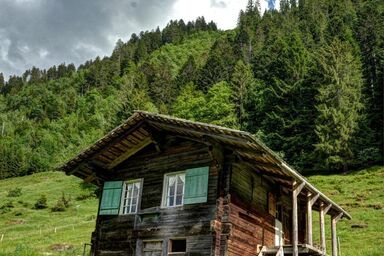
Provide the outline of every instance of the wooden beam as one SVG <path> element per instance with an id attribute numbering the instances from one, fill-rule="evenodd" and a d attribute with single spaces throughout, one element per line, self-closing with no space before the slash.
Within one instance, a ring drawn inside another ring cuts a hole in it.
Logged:
<path id="1" fill-rule="evenodd" d="M 146 121 L 149 125 L 153 125 L 161 129 L 169 131 L 176 133 L 190 133 L 195 134 L 196 137 L 201 137 L 208 136 L 217 140 L 222 141 L 226 141 L 229 143 L 237 142 L 240 140 L 244 140 L 244 142 L 247 142 L 247 139 L 240 137 L 224 134 L 216 135 L 214 131 L 196 130 L 196 128 L 183 127 L 178 125 L 170 124 L 159 121 L 150 120 L 146 120 Z"/>
<path id="2" fill-rule="evenodd" d="M 319 197 L 319 194 L 314 195 L 314 196 L 310 193 L 308 193 L 307 196 L 307 219 L 306 217 L 307 223 L 306 229 L 307 233 L 307 244 L 311 245 L 312 247 L 313 243 L 312 226 L 312 207 L 313 205 Z"/>
<path id="3" fill-rule="evenodd" d="M 299 184 L 295 181 L 293 184 L 293 194 L 297 197 L 301 192 L 305 185 L 305 183 L 303 182 Z"/>
<path id="4" fill-rule="evenodd" d="M 152 139 L 153 138 L 149 137 L 138 143 L 135 148 L 132 149 L 127 151 L 118 157 L 113 160 L 112 162 L 107 165 L 107 169 L 109 169 L 109 170 L 113 168 L 127 159 L 151 143 L 152 143 Z"/>
<path id="5" fill-rule="evenodd" d="M 339 213 L 338 215 L 332 217 L 331 222 L 332 241 L 332 256 L 338 256 L 338 249 L 337 236 L 336 225 L 338 221 L 339 220 L 340 220 L 343 215 L 343 213 Z"/>
<path id="6" fill-rule="evenodd" d="M 243 161 L 240 163 L 238 164 L 243 164 L 247 166 L 257 173 L 261 175 L 269 176 L 275 178 L 281 179 L 282 180 L 291 182 L 292 181 L 292 177 L 288 176 L 286 176 L 275 173 L 264 171 L 256 168 L 255 165 L 258 166 L 258 165 L 257 161 L 256 163 L 253 162 Z"/>
<path id="7" fill-rule="evenodd" d="M 322 250 L 324 255 L 326 255 L 326 246 L 325 227 L 325 216 L 332 206 L 332 204 L 327 205 L 326 207 L 323 201 L 320 205 L 319 217 L 320 231 L 320 238 L 321 250 Z"/>
<path id="8" fill-rule="evenodd" d="M 303 188 L 304 188 L 305 184 L 304 182 L 298 185 L 295 181 L 294 186 L 292 193 L 292 233 L 293 235 L 292 240 L 293 252 L 292 256 L 298 256 L 298 211 L 297 198 Z"/>
<path id="9" fill-rule="evenodd" d="M 90 183 L 95 180 L 97 176 L 96 177 L 95 173 L 94 173 L 90 175 L 84 179 L 85 184 L 86 183 Z"/>

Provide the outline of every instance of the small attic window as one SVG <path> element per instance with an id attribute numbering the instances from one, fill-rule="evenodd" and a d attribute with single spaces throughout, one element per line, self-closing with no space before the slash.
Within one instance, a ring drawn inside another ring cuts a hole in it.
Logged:
<path id="1" fill-rule="evenodd" d="M 186 239 L 170 239 L 169 242 L 169 246 L 168 255 L 185 255 L 186 249 Z"/>

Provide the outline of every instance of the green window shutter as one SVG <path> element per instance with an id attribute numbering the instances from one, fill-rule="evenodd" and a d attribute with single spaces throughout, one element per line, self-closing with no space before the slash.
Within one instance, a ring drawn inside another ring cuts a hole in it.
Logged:
<path id="1" fill-rule="evenodd" d="M 118 215 L 121 199 L 123 181 L 105 181 L 104 184 L 101 201 L 99 215 Z"/>
<path id="2" fill-rule="evenodd" d="M 184 199 L 184 204 L 189 204 L 202 203 L 207 202 L 208 188 L 209 167 L 201 167 L 199 168 L 188 169 L 186 172 L 185 184 Z"/>

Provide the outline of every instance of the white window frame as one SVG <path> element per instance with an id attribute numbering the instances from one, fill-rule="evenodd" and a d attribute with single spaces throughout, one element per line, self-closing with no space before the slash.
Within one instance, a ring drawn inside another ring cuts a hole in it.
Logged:
<path id="1" fill-rule="evenodd" d="M 185 186 L 185 183 L 186 171 L 181 171 L 177 172 L 174 172 L 165 174 L 164 176 L 163 187 L 162 200 L 161 207 L 164 208 L 169 208 L 180 207 L 184 205 Z M 168 193 L 168 189 L 169 177 L 172 176 L 177 176 L 181 174 L 185 175 L 184 176 L 184 184 L 183 188 L 182 201 L 180 205 L 176 205 L 176 197 L 177 185 L 176 183 L 175 190 L 175 203 L 173 206 L 169 206 L 167 205 Z"/>
<path id="2" fill-rule="evenodd" d="M 130 215 L 137 214 L 138 210 L 139 211 L 141 204 L 141 199 L 143 183 L 143 179 L 136 179 L 134 180 L 130 180 L 124 181 L 123 186 L 121 198 L 120 209 L 120 215 Z M 126 213 L 124 213 L 124 209 L 128 207 L 128 205 L 124 205 L 126 191 L 127 185 L 132 184 L 136 184 L 134 183 L 139 183 L 139 189 L 137 197 L 136 209 L 135 212 L 131 212 L 131 206 L 129 207 L 129 211 Z"/>

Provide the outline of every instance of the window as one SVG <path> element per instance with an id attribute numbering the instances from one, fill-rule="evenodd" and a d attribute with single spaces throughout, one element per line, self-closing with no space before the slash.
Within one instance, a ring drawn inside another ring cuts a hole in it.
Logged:
<path id="1" fill-rule="evenodd" d="M 185 172 L 181 172 L 177 173 L 173 173 L 165 175 L 164 184 L 163 203 L 162 205 L 166 207 L 172 207 L 179 206 L 183 205 L 184 199 L 185 177 Z"/>
<path id="2" fill-rule="evenodd" d="M 128 181 L 124 183 L 123 188 L 122 201 L 121 206 L 122 204 L 121 213 L 124 214 L 133 214 L 137 212 L 140 198 L 141 180 L 134 180 L 132 181 Z"/>
<path id="3" fill-rule="evenodd" d="M 171 239 L 170 241 L 169 239 L 168 255 L 185 255 L 186 249 L 186 239 Z"/>

